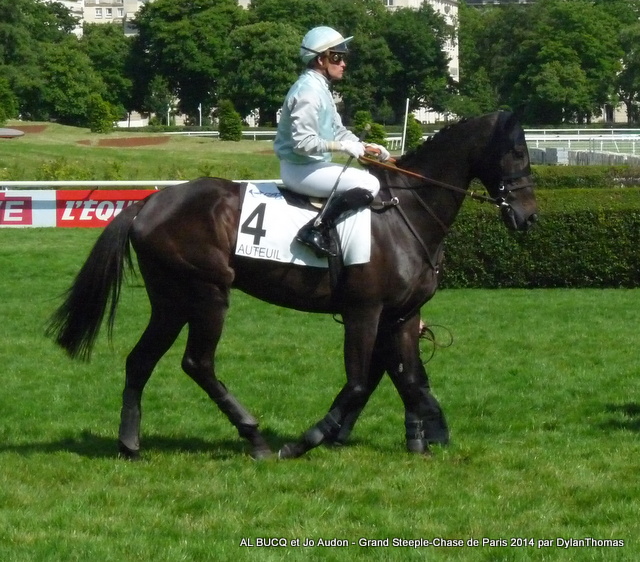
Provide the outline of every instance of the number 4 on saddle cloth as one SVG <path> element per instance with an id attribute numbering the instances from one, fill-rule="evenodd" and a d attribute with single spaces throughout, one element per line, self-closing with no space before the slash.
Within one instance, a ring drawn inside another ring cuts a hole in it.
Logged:
<path id="1" fill-rule="evenodd" d="M 295 240 L 298 230 L 316 216 L 320 210 L 310 207 L 307 198 L 292 193 L 292 197 L 286 197 L 276 183 L 263 183 L 257 184 L 247 183 L 244 192 L 235 254 L 239 256 L 317 267 L 328 268 L 328 259 L 317 257 L 313 251 Z M 367 207 L 356 212 L 344 213 L 336 224 L 336 229 L 339 240 L 344 265 L 354 265 L 368 262 L 370 258 L 371 242 L 371 211 Z"/>

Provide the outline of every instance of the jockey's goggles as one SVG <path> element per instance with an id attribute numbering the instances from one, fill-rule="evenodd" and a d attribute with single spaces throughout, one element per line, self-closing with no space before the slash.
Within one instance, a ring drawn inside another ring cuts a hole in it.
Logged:
<path id="1" fill-rule="evenodd" d="M 346 62 L 346 59 L 347 53 L 344 52 L 328 51 L 326 55 L 326 57 L 329 61 L 330 63 L 334 64 L 338 64 L 344 61 Z"/>

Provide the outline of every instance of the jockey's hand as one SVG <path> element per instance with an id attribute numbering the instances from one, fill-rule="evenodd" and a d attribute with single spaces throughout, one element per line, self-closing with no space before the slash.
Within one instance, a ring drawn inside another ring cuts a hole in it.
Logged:
<path id="1" fill-rule="evenodd" d="M 345 152 L 355 159 L 362 157 L 365 153 L 365 145 L 358 141 L 351 141 L 345 140 L 340 142 L 342 152 Z"/>
<path id="2" fill-rule="evenodd" d="M 365 144 L 365 150 L 367 154 L 375 158 L 381 162 L 384 162 L 390 159 L 390 154 L 387 149 L 383 146 L 378 144 L 370 143 Z"/>

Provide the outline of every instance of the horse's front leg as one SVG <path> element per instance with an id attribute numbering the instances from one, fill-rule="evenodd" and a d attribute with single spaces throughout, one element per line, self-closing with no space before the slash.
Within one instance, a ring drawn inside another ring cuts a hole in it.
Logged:
<path id="1" fill-rule="evenodd" d="M 363 401 L 362 405 L 357 409 L 349 412 L 345 412 L 341 426 L 330 433 L 325 439 L 325 444 L 344 445 L 348 440 L 362 411 L 379 384 L 385 372 L 387 367 L 385 362 L 388 351 L 385 346 L 379 335 L 373 350 L 369 371 L 364 390 Z M 330 409 L 331 410 L 337 405 L 335 400 Z"/>
<path id="2" fill-rule="evenodd" d="M 420 359 L 419 342 L 419 318 L 417 315 L 399 327 L 396 331 L 391 333 L 386 341 L 389 347 L 387 357 L 389 374 L 403 401 L 405 409 L 405 423 L 407 448 L 410 452 L 428 453 L 429 444 L 436 443 L 446 445 L 449 441 L 449 430 L 442 410 L 437 400 L 431 393 L 426 371 Z"/>
<path id="3" fill-rule="evenodd" d="M 327 439 L 333 440 L 334 436 L 340 435 L 341 429 L 345 421 L 354 423 L 377 383 L 377 381 L 371 389 L 368 384 L 369 371 L 372 363 L 372 352 L 376 339 L 379 311 L 368 310 L 354 313 L 345 313 L 343 317 L 345 330 L 344 355 L 347 382 L 334 401 L 329 411 L 324 418 L 308 429 L 297 442 L 285 444 L 278 453 L 280 458 L 296 458 L 319 445 Z"/>

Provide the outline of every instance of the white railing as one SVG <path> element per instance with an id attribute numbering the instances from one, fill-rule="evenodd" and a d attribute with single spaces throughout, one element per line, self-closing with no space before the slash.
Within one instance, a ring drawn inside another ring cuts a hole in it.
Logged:
<path id="1" fill-rule="evenodd" d="M 277 131 L 261 131 L 243 130 L 242 133 L 243 138 L 255 140 L 274 140 Z M 183 136 L 206 136 L 215 138 L 219 137 L 219 131 L 173 131 L 162 133 L 166 135 Z M 401 147 L 402 140 L 401 136 L 392 136 L 385 138 L 388 148 L 392 150 L 399 150 Z"/>
<path id="2" fill-rule="evenodd" d="M 277 131 L 262 131 L 242 130 L 242 137 L 252 140 L 274 140 Z M 205 136 L 217 138 L 219 137 L 219 131 L 197 131 L 174 131 L 162 133 L 166 135 L 183 136 Z"/>
<path id="3" fill-rule="evenodd" d="M 0 190 L 4 190 L 26 188 L 41 188 L 54 189 L 74 187 L 89 188 L 137 187 L 150 187 L 157 190 L 160 188 L 185 183 L 190 180 L 86 180 L 24 180 L 4 181 L 0 180 Z M 253 183 L 271 183 L 282 184 L 280 179 L 254 179 L 250 180 L 232 180 L 239 182 L 247 181 Z"/>
<path id="4" fill-rule="evenodd" d="M 636 155 L 640 154 L 640 129 L 525 129 L 525 136 L 530 147 L 539 148 L 566 148 L 572 150 L 581 150 L 595 152 L 611 152 L 623 154 Z M 242 130 L 243 138 L 255 140 L 273 140 L 276 131 L 262 131 Z M 208 136 L 215 138 L 219 137 L 219 131 L 179 131 L 163 133 L 167 135 Z M 390 151 L 399 151 L 402 147 L 402 138 L 399 134 L 384 138 Z M 424 135 L 424 139 L 431 135 Z"/>
<path id="5" fill-rule="evenodd" d="M 636 155 L 640 153 L 640 134 L 608 135 L 610 134 L 594 134 L 592 130 L 590 135 L 584 134 L 553 134 L 549 132 L 542 134 L 531 133 L 525 130 L 525 135 L 529 148 L 566 148 L 570 150 L 577 150 L 591 152 L 610 152 L 622 154 Z"/>
<path id="6" fill-rule="evenodd" d="M 623 136 L 625 135 L 640 136 L 640 129 L 525 129 L 525 133 L 528 137 L 530 135 L 537 136 L 552 136 L 559 135 L 582 136 L 590 137 L 597 136 Z"/>

